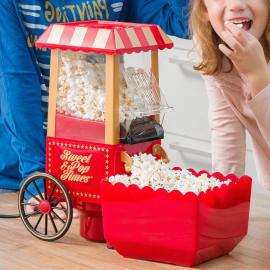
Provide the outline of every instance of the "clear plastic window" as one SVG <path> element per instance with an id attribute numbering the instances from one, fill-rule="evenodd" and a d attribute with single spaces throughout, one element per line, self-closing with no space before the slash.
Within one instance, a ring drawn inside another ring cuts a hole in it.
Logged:
<path id="1" fill-rule="evenodd" d="M 99 121 L 104 121 L 105 117 L 104 107 L 105 105 L 105 55 L 100 54 L 65 51 L 62 51 L 60 59 L 60 71 L 58 83 L 57 112 L 82 119 L 94 120 Z"/>
<path id="2" fill-rule="evenodd" d="M 57 112 L 57 121 L 56 125 L 58 133 L 65 137 L 73 139 L 84 139 L 84 133 L 88 136 L 89 140 L 93 140 L 99 142 L 104 142 L 105 99 L 105 95 L 106 91 L 105 86 L 106 56 L 102 54 L 88 53 L 69 51 L 61 51 L 60 56 L 60 69 L 58 81 Z M 152 73 L 151 68 L 151 58 L 150 53 L 141 53 L 139 54 L 126 55 L 120 57 L 119 92 L 119 102 L 120 140 L 124 143 L 134 143 L 156 139 L 163 137 L 163 130 L 161 126 L 153 120 L 152 116 L 160 113 L 161 110 L 170 108 L 160 90 L 156 79 Z M 96 136 L 91 137 L 91 127 L 94 133 L 97 132 Z M 74 129 L 81 133 L 80 137 L 76 135 Z M 99 126 L 99 123 L 103 123 L 103 127 Z M 83 131 L 79 131 L 80 127 Z M 71 129 L 70 133 L 67 129 Z M 137 136 L 135 140 L 133 136 Z M 98 126 L 100 129 L 98 133 Z M 77 121 L 76 125 L 73 124 Z"/>

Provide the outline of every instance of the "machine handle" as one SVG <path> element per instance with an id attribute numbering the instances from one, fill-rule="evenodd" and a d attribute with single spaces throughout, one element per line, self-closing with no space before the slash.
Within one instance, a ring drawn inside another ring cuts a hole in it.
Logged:
<path id="1" fill-rule="evenodd" d="M 152 147 L 152 154 L 155 155 L 159 155 L 163 161 L 165 163 L 169 163 L 170 161 L 166 152 L 162 147 L 160 144 L 154 144 Z"/>
<path id="2" fill-rule="evenodd" d="M 126 164 L 124 165 L 125 167 L 126 172 L 130 172 L 131 170 L 132 165 L 133 163 L 132 159 L 129 154 L 125 151 L 122 151 L 121 154 L 121 161 Z"/>
<path id="3" fill-rule="evenodd" d="M 169 163 L 170 161 L 167 155 L 167 154 L 160 144 L 154 144 L 152 148 L 152 154 L 160 156 L 164 163 Z M 124 164 L 126 172 L 130 172 L 133 163 L 132 159 L 129 154 L 125 151 L 122 151 L 121 154 L 121 160 Z"/>

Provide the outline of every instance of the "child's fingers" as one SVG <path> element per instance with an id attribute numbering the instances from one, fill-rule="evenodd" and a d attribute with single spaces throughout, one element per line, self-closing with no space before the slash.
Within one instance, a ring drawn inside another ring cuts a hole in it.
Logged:
<path id="1" fill-rule="evenodd" d="M 247 43 L 250 37 L 249 36 L 250 34 L 246 31 L 242 29 L 239 28 L 231 22 L 227 22 L 229 21 L 225 22 L 225 25 L 229 32 L 231 32 L 235 39 L 243 46 Z"/>
<path id="2" fill-rule="evenodd" d="M 230 59 L 234 58 L 233 57 L 233 53 L 235 53 L 225 45 L 223 44 L 219 44 L 219 46 L 218 46 L 221 52 Z"/>
<path id="3" fill-rule="evenodd" d="M 240 51 L 244 48 L 242 46 L 230 32 L 226 31 L 225 31 L 221 33 L 223 41 L 228 45 L 231 49 L 232 50 L 236 52 Z"/>

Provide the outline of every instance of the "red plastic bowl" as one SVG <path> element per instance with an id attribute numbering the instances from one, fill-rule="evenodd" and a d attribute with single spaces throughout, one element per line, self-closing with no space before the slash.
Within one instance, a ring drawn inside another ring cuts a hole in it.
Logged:
<path id="1" fill-rule="evenodd" d="M 214 176 L 221 180 L 232 179 L 231 183 L 197 195 L 190 192 L 184 195 L 178 191 L 173 191 L 169 193 L 163 189 L 155 191 L 148 186 L 141 189 L 134 185 L 127 187 L 120 183 L 113 185 L 105 180 L 101 184 L 102 209 L 105 239 L 122 255 L 126 257 L 163 262 L 190 267 L 219 256 L 227 254 L 234 248 L 247 233 L 248 228 L 251 188 L 251 178 L 245 175 L 239 179 L 234 175 L 224 176 L 217 172 Z M 196 175 L 201 174 L 191 171 Z"/>

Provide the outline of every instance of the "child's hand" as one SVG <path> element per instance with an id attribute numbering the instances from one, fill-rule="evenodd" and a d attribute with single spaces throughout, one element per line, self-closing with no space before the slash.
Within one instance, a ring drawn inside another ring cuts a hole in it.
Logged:
<path id="1" fill-rule="evenodd" d="M 263 49 L 259 41 L 252 35 L 246 31 L 242 29 L 240 29 L 231 22 L 226 22 L 227 31 L 222 32 L 222 37 L 224 41 L 229 47 L 229 48 L 223 44 L 219 44 L 219 49 L 230 59 L 235 67 L 238 71 L 243 77 L 250 86 L 252 96 L 254 96 L 266 87 L 270 82 L 270 71 L 267 64 L 264 53 Z"/>

